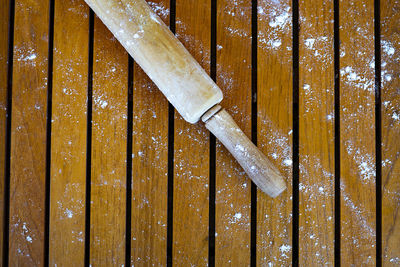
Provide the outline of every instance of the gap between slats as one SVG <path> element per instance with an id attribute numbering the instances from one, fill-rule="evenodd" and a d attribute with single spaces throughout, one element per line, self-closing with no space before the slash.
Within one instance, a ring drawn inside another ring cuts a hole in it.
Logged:
<path id="1" fill-rule="evenodd" d="M 209 255 L 208 263 L 211 267 L 215 266 L 215 212 L 216 206 L 215 202 L 216 198 L 216 138 L 210 133 L 209 166 L 209 232 L 209 247 L 208 251 Z M 211 55 L 210 62 L 210 75 L 214 82 L 216 82 L 217 66 L 217 60 L 216 62 L 217 54 L 217 0 L 211 0 L 211 44 L 210 51 Z"/>
<path id="2" fill-rule="evenodd" d="M 293 27 L 292 46 L 293 72 L 293 188 L 292 197 L 293 201 L 292 212 L 293 219 L 292 224 L 292 262 L 293 266 L 298 266 L 299 262 L 299 189 L 299 0 L 292 0 L 292 23 Z"/>
<path id="3" fill-rule="evenodd" d="M 381 29 L 380 6 L 380 0 L 374 0 L 374 28 L 375 50 L 375 133 L 376 141 L 375 139 L 376 167 L 376 236 L 376 262 L 377 266 L 382 266 L 382 193 L 381 189 L 382 183 L 382 131 L 381 124 L 382 126 L 381 117 Z"/>
<path id="4" fill-rule="evenodd" d="M 87 136 L 86 159 L 86 187 L 85 210 L 85 246 L 84 265 L 88 267 L 90 263 L 90 215 L 91 193 L 91 160 L 92 138 L 92 106 L 93 84 L 93 68 L 94 34 L 94 12 L 90 8 L 89 15 L 89 42 L 88 47 L 89 51 L 88 56 L 88 81 L 87 108 Z"/>
<path id="5" fill-rule="evenodd" d="M 4 267 L 8 266 L 9 256 L 9 230 L 10 208 L 10 166 L 11 144 L 11 134 L 12 94 L 13 68 L 13 57 L 14 35 L 15 9 L 15 0 L 10 0 L 9 13 L 8 40 L 8 52 L 7 59 L 8 63 L 7 78 L 7 106 L 6 117 L 7 119 L 6 126 L 5 167 L 5 171 L 4 175 L 5 179 L 4 184 L 4 205 L 3 242 L 3 265 Z"/>
<path id="6" fill-rule="evenodd" d="M 125 266 L 131 266 L 131 232 L 132 222 L 131 224 L 132 216 L 132 159 L 132 151 L 133 129 L 133 96 L 134 62 L 133 58 L 129 55 L 128 64 L 128 88 L 127 111 L 127 139 L 126 176 L 126 232 L 125 236 L 126 240 L 125 253 Z"/>
<path id="7" fill-rule="evenodd" d="M 251 85 L 252 89 L 251 96 L 252 101 L 251 106 L 251 139 L 254 144 L 257 145 L 257 86 L 258 82 L 257 77 L 257 71 L 258 59 L 257 55 L 258 47 L 258 22 L 257 24 L 258 16 L 257 8 L 258 6 L 258 0 L 252 0 L 251 25 L 252 44 L 251 55 Z M 251 224 L 251 228 L 250 247 L 251 251 L 250 256 L 250 266 L 255 267 L 257 263 L 257 187 L 252 181 L 251 184 Z"/>
<path id="8" fill-rule="evenodd" d="M 334 202 L 334 215 L 335 217 L 334 222 L 334 227 L 335 231 L 334 236 L 335 243 L 334 244 L 334 262 L 335 266 L 340 266 L 340 198 L 340 60 L 340 51 L 339 28 L 339 0 L 334 0 L 334 140 L 335 174 L 335 183 L 334 187 L 335 191 Z"/>
<path id="9" fill-rule="evenodd" d="M 166 250 L 167 258 L 167 266 L 172 267 L 173 261 L 173 199 L 174 177 L 174 129 L 175 131 L 174 122 L 174 108 L 170 102 L 168 105 L 168 185 L 167 200 L 168 204 L 167 217 L 167 252 Z M 175 35 L 176 11 L 176 0 L 170 0 L 170 29 Z"/>
<path id="10" fill-rule="evenodd" d="M 53 59 L 54 37 L 54 0 L 49 0 L 49 28 L 48 59 L 48 77 L 47 100 L 47 110 L 46 133 L 46 158 L 45 201 L 45 217 L 44 250 L 44 266 L 49 266 L 49 242 L 50 238 L 49 235 L 50 213 L 50 198 L 51 162 L 51 132 L 52 110 L 52 99 L 53 77 Z"/>

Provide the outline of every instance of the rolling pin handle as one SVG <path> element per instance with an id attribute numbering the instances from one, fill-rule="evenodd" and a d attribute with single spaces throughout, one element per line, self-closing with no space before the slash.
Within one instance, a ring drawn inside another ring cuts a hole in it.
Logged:
<path id="1" fill-rule="evenodd" d="M 225 109 L 223 109 L 218 105 L 216 105 L 203 115 L 202 119 L 207 129 L 214 134 L 231 153 L 243 168 L 254 183 L 264 192 L 273 197 L 275 197 L 282 193 L 286 188 L 286 186 L 283 178 L 279 171 L 268 159 L 248 138 Z"/>

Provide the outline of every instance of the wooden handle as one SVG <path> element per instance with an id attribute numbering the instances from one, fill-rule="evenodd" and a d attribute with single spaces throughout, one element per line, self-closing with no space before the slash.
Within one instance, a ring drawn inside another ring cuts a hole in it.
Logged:
<path id="1" fill-rule="evenodd" d="M 238 126 L 226 110 L 222 109 L 218 106 L 217 106 L 205 114 L 202 119 L 205 123 L 206 128 L 214 134 L 232 154 L 255 184 L 264 192 L 273 197 L 277 196 L 286 189 L 285 183 L 279 171 L 267 158 L 249 139 Z"/>

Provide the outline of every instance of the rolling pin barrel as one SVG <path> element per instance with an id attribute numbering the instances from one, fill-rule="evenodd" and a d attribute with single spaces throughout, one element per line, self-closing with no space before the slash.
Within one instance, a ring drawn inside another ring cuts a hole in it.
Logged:
<path id="1" fill-rule="evenodd" d="M 196 123 L 205 112 L 222 100 L 223 95 L 221 90 L 169 29 L 144 0 L 85 0 L 107 27 L 157 86 L 185 120 L 191 123 Z"/>
<path id="2" fill-rule="evenodd" d="M 286 188 L 283 178 L 278 171 L 247 137 L 240 129 L 229 114 L 217 105 L 223 98 L 222 91 L 207 74 L 157 15 L 151 9 L 145 0 L 85 0 L 107 27 L 157 86 L 187 122 L 195 123 L 202 118 L 209 130 L 227 147 L 247 173 L 260 189 L 273 197 L 277 196 Z"/>

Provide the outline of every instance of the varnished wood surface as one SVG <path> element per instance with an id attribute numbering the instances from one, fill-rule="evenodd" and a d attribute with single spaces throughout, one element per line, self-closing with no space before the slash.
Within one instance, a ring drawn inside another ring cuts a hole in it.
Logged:
<path id="1" fill-rule="evenodd" d="M 257 12 L 258 19 L 257 50 L 258 54 L 257 65 L 257 144 L 272 162 L 276 165 L 287 180 L 287 190 L 275 199 L 270 198 L 258 190 L 257 195 L 257 266 L 289 266 L 292 261 L 292 224 L 293 220 L 292 209 L 292 143 L 293 129 L 292 122 L 293 118 L 292 97 L 293 93 L 292 48 L 292 8 L 291 1 L 286 0 L 278 1 L 275 6 L 272 2 L 259 0 Z"/>
<path id="2" fill-rule="evenodd" d="M 374 2 L 369 0 L 355 2 L 345 1 L 340 1 L 340 66 L 340 179 L 341 244 L 341 264 L 345 266 L 373 266 L 376 261 L 376 229 L 375 168 L 375 135 L 374 56 L 374 24 L 373 20 L 374 12 Z"/>
<path id="3" fill-rule="evenodd" d="M 333 1 L 318 2 L 305 0 L 299 3 L 300 26 L 299 43 L 299 132 L 299 163 L 300 167 L 299 184 L 300 203 L 299 214 L 299 234 L 301 238 L 299 244 L 299 266 L 320 266 L 325 265 L 332 266 L 334 262 L 334 180 L 335 176 L 334 137 L 334 77 L 333 16 Z"/>
<path id="4" fill-rule="evenodd" d="M 236 1 L 222 0 L 217 2 L 217 24 L 216 35 L 217 53 L 216 60 L 217 68 L 216 81 L 224 94 L 224 101 L 222 106 L 227 109 L 242 130 L 250 137 L 251 130 L 251 2 L 240 0 Z M 250 233 L 251 183 L 240 166 L 218 140 L 216 146 L 215 228 L 215 262 L 216 266 L 226 265 L 231 266 L 241 266 L 250 264 Z"/>
<path id="5" fill-rule="evenodd" d="M 133 109 L 132 114 L 133 118 L 132 135 L 132 189 L 131 252 L 131 263 L 135 266 L 145 265 L 150 266 L 166 266 L 167 234 L 167 227 L 168 155 L 168 102 L 162 94 L 135 62 L 133 77 Z M 169 23 L 169 1 L 165 0 L 152 1 L 152 7 L 168 26 Z"/>
<path id="6" fill-rule="evenodd" d="M 50 206 L 50 229 L 49 264 L 53 265 L 63 263 L 67 266 L 81 266 L 84 259 L 85 221 L 86 165 L 87 119 L 88 69 L 89 25 L 89 9 L 83 1 L 57 1 L 55 4 L 54 27 L 53 78 L 51 126 L 52 131 L 51 146 L 51 153 Z"/>
<path id="7" fill-rule="evenodd" d="M 94 266 L 108 266 L 115 265 L 120 266 L 125 264 L 126 190 L 127 126 L 127 116 L 128 74 L 128 54 L 97 17 L 94 21 L 93 76 L 92 113 L 91 184 L 90 209 L 90 264 Z"/>
<path id="8" fill-rule="evenodd" d="M 177 36 L 209 74 L 216 62 L 216 80 L 226 96 L 221 105 L 228 110 L 248 136 L 252 136 L 252 118 L 256 119 L 257 145 L 285 176 L 288 189 L 275 200 L 257 190 L 257 201 L 251 201 L 251 183 L 239 165 L 217 140 L 216 155 L 210 145 L 210 135 L 203 125 L 190 125 L 176 113 L 171 119 L 166 99 L 135 62 L 129 63 L 127 54 L 97 17 L 94 21 L 93 51 L 89 50 L 89 8 L 82 0 L 54 1 L 54 36 L 49 35 L 50 1 L 15 0 L 11 129 L 6 128 L 8 23 L 9 1 L 0 8 L 4 18 L 1 25 L 0 122 L 0 193 L 10 181 L 10 201 L 1 197 L 2 217 L 6 206 L 10 208 L 9 221 L 4 221 L 10 237 L 4 244 L 9 266 L 42 266 L 48 258 L 50 266 L 84 266 L 85 255 L 93 266 L 103 265 L 166 266 L 167 262 L 180 266 L 248 266 L 252 260 L 258 266 L 289 266 L 298 262 L 300 266 L 333 266 L 337 260 L 344 266 L 373 266 L 381 259 L 384 266 L 400 265 L 399 194 L 400 190 L 399 147 L 400 122 L 399 67 L 399 0 L 381 1 L 381 119 L 382 171 L 382 207 L 376 207 L 376 128 L 375 81 L 374 4 L 371 0 L 339 1 L 339 37 L 334 34 L 334 1 L 299 0 L 299 30 L 293 28 L 293 1 L 257 1 L 257 59 L 252 52 L 252 9 L 256 1 L 175 1 L 175 10 L 168 0 L 147 1 L 151 7 L 167 24 L 174 23 Z M 10 177 L 5 176 L 5 136 L 7 129 L 11 134 Z M 340 38 L 338 76 L 335 80 L 334 38 Z M 54 40 L 52 73 L 48 73 L 49 37 Z M 257 67 L 257 95 L 252 97 L 252 65 Z M 48 80 L 52 75 L 51 114 L 47 114 Z M 91 201 L 86 203 L 86 175 L 90 173 Z M 88 114 L 88 90 L 92 90 L 92 112 Z M 298 169 L 295 160 L 293 144 L 299 144 Z M 340 103 L 335 102 L 335 81 L 339 84 Z M 340 148 L 340 162 L 335 161 L 335 144 Z M 49 190 L 49 213 L 46 214 L 46 186 Z M 335 258 L 335 244 L 340 244 L 340 258 Z M 131 178 L 131 196 L 127 195 L 127 180 Z M 293 201 L 295 188 L 299 189 L 298 204 Z M 252 117 L 252 100 L 256 101 L 256 116 Z M 51 136 L 47 137 L 47 123 L 51 118 Z M 335 191 L 335 183 L 340 174 L 340 191 Z M 340 198 L 340 213 L 335 205 L 335 196 Z M 256 218 L 251 218 L 251 207 L 256 207 Z M 93 84 L 88 83 L 91 67 L 93 71 Z M 45 231 L 46 217 L 49 221 L 49 236 Z M 50 178 L 46 185 L 46 160 Z M 340 132 L 334 132 L 335 123 L 340 123 Z M 293 46 L 297 42 L 299 50 L 298 59 Z M 296 219 L 299 227 L 293 233 L 293 223 Z M 336 242 L 336 231 L 340 230 L 340 242 Z M 297 172 L 299 184 L 292 182 Z M 335 109 L 339 109 L 340 117 L 335 118 Z M 46 155 L 46 147 L 50 144 L 50 154 Z M 93 66 L 88 60 L 93 52 Z M 212 23 L 213 14 L 216 18 L 214 30 Z M 334 172 L 339 163 L 341 173 Z M 210 183 L 214 174 L 217 184 Z M 382 236 L 377 230 L 381 222 Z M 377 246 L 383 254 L 376 255 Z M 91 165 L 86 164 L 90 153 Z"/>
<path id="9" fill-rule="evenodd" d="M 174 202 L 173 209 L 174 213 L 173 234 L 173 261 L 176 266 L 203 266 L 207 264 L 209 251 L 208 243 L 209 201 L 209 158 L 210 152 L 209 133 L 202 124 L 191 125 L 183 120 L 178 113 L 175 113 L 174 156 Z M 205 30 L 211 28 L 211 1 L 179 0 L 176 3 L 176 35 L 189 51 L 208 73 L 210 69 L 211 32 Z M 196 234 L 191 234 L 195 228 Z M 205 27 L 196 27 L 202 25 Z"/>
<path id="10" fill-rule="evenodd" d="M 48 75 L 48 53 L 49 1 L 34 2 L 23 0 L 15 1 L 15 18 L 14 35 L 13 68 L 12 101 L 10 183 L 10 208 L 9 231 L 9 262 L 11 266 L 39 266 L 44 263 L 45 196 L 46 162 L 46 130 Z"/>

